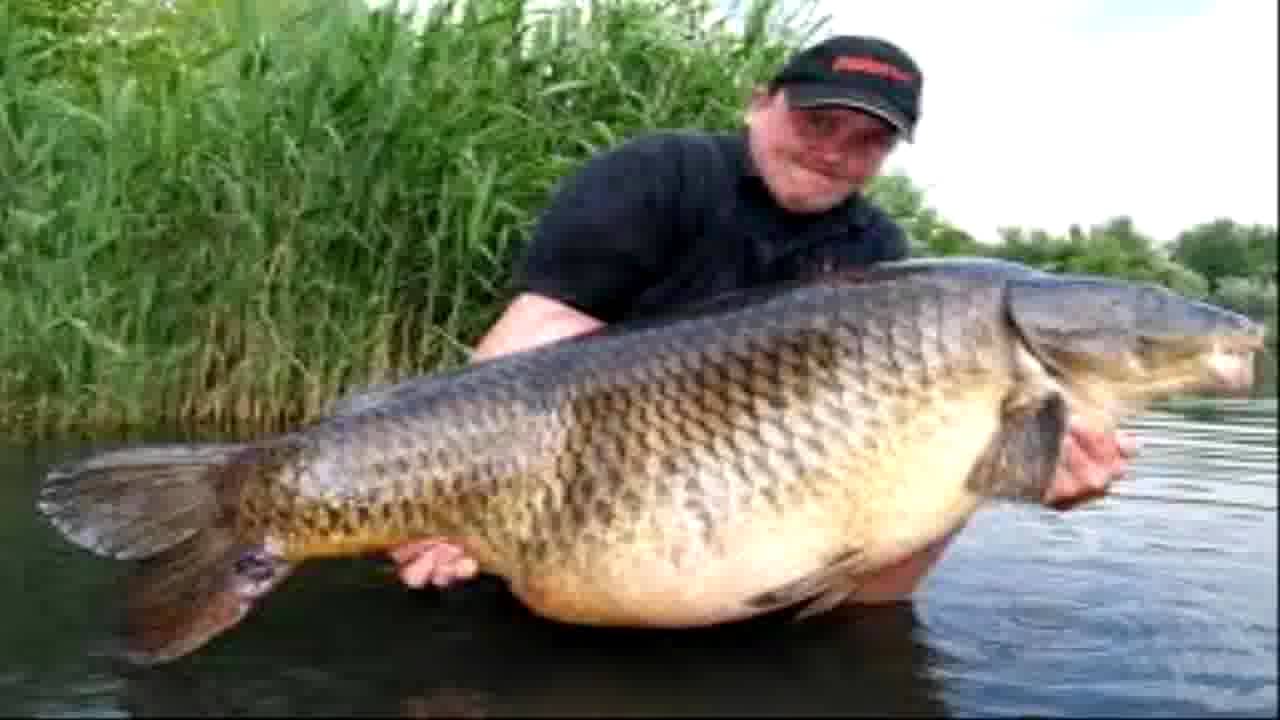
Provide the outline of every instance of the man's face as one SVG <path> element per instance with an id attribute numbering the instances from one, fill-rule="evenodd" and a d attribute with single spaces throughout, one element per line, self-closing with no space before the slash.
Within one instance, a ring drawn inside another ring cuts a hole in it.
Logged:
<path id="1" fill-rule="evenodd" d="M 883 120 L 858 110 L 840 107 L 801 109 L 789 108 L 782 92 L 771 94 L 758 91 L 752 99 L 747 118 L 752 156 L 766 184 L 783 208 L 796 212 L 820 212 L 838 205 L 854 192 L 862 189 L 878 172 L 897 142 L 895 130 Z"/>

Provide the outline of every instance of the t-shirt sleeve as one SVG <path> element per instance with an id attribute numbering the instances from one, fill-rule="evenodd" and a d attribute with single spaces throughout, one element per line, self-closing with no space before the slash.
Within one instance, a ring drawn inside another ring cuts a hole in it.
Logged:
<path id="1" fill-rule="evenodd" d="M 850 234 L 846 236 L 838 236 L 837 240 L 828 246 L 829 260 L 836 267 L 859 267 L 877 263 L 907 259 L 910 254 L 910 243 L 902 226 L 883 210 L 868 201 L 860 208 L 858 220 L 851 225 Z"/>
<path id="2" fill-rule="evenodd" d="M 515 270 L 515 289 L 545 295 L 607 322 L 619 312 L 627 302 L 656 280 L 669 254 L 666 246 L 672 236 L 672 200 L 678 191 L 677 149 L 667 137 L 656 135 L 635 139 L 593 157 L 560 184 L 538 222 L 530 242 Z"/>
<path id="3" fill-rule="evenodd" d="M 910 254 L 910 243 L 901 225 L 879 207 L 868 202 L 869 215 L 864 231 L 869 244 L 875 248 L 871 262 L 886 262 L 907 259 Z"/>

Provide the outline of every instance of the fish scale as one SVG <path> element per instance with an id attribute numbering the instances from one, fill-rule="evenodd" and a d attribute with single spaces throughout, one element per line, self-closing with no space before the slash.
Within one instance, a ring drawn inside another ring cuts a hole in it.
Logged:
<path id="1" fill-rule="evenodd" d="M 553 620 L 590 625 L 684 627 L 729 622 L 785 607 L 819 613 L 847 599 L 863 579 L 950 534 L 988 500 L 1039 501 L 1054 473 L 1068 413 L 1092 419 L 1129 410 L 1170 391 L 1247 385 L 1246 356 L 1262 346 L 1261 327 L 1236 314 L 1152 287 L 1104 279 L 1056 276 L 996 260 L 900 262 L 724 296 L 661 318 L 621 326 L 373 390 L 341 402 L 329 416 L 291 432 L 240 445 L 170 446 L 124 449 L 54 469 L 42 489 L 40 508 L 67 538 L 93 551 L 140 561 L 129 594 L 125 637 L 132 657 L 146 663 L 180 658 L 236 624 L 259 598 L 308 559 L 382 551 L 430 537 L 456 545 L 535 612 Z"/>

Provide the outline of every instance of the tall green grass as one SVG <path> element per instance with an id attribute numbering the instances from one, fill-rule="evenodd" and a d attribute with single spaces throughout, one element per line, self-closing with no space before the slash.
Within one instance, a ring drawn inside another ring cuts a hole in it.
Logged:
<path id="1" fill-rule="evenodd" d="M 737 33 L 712 24 L 708 2 L 603 0 L 541 12 L 521 0 L 444 1 L 416 27 L 395 16 L 332 4 L 291 4 L 298 12 L 265 21 L 245 2 L 187 25 L 165 54 L 99 59 L 88 81 L 49 69 L 48 50 L 13 16 L 0 27 L 0 422 L 18 435 L 176 426 L 261 431 L 313 417 L 349 388 L 458 363 L 505 299 L 509 268 L 554 184 L 593 151 L 641 131 L 663 127 L 729 127 L 738 122 L 749 85 L 765 76 L 791 46 L 765 28 L 780 24 L 779 7 L 759 2 Z"/>

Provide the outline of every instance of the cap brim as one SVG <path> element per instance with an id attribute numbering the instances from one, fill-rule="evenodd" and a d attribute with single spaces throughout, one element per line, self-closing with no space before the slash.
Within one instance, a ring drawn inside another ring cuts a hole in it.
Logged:
<path id="1" fill-rule="evenodd" d="M 905 115 L 890 106 L 883 100 L 875 96 L 856 92 L 846 87 L 820 84 L 806 84 L 785 87 L 784 93 L 788 106 L 805 109 L 821 107 L 844 107 L 863 111 L 882 119 L 894 127 L 902 138 L 908 142 L 912 142 L 913 136 L 912 127 Z"/>

